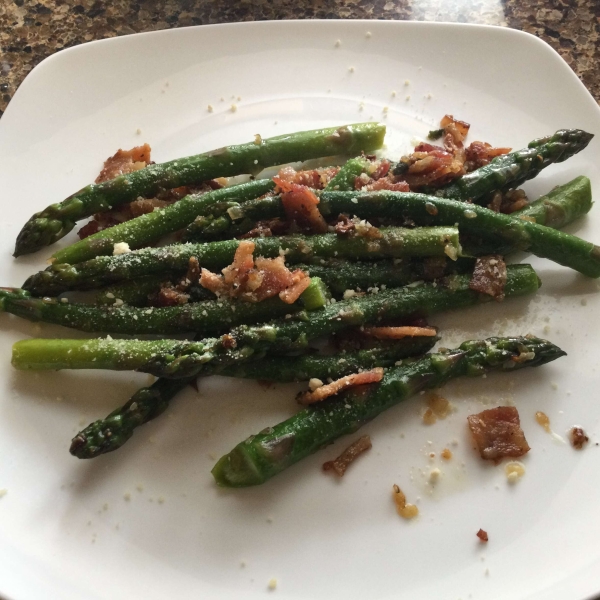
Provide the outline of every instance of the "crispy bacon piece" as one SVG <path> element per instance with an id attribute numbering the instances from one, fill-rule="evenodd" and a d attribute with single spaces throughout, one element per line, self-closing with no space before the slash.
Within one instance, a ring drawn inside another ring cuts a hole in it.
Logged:
<path id="1" fill-rule="evenodd" d="M 456 143 L 462 143 L 468 134 L 470 128 L 470 124 L 460 120 L 456 119 L 451 115 L 445 115 L 440 122 L 440 127 L 444 129 L 448 133 L 452 134 Z"/>
<path id="2" fill-rule="evenodd" d="M 406 192 L 410 191 L 410 185 L 405 181 L 394 182 L 391 178 L 383 177 L 356 189 L 364 191 L 374 191 L 383 190 L 401 192 Z"/>
<path id="3" fill-rule="evenodd" d="M 285 265 L 283 257 L 271 259 L 260 257 L 254 260 L 253 254 L 255 247 L 254 241 L 242 240 L 239 245 L 232 264 L 222 270 L 223 276 L 211 272 L 206 269 L 202 269 L 199 284 L 219 296 L 223 295 L 251 302 L 259 302 L 265 299 L 278 295 L 282 301 L 291 304 L 295 302 L 310 284 L 310 277 L 300 269 L 291 272 Z"/>
<path id="4" fill-rule="evenodd" d="M 332 461 L 325 462 L 322 467 L 324 471 L 333 470 L 338 476 L 342 477 L 344 474 L 347 468 L 358 456 L 372 447 L 370 436 L 364 435 L 354 442 L 347 448 L 343 451 L 341 455 L 336 458 Z"/>
<path id="5" fill-rule="evenodd" d="M 492 255 L 478 258 L 477 258 L 472 276 L 469 285 L 472 290 L 489 295 L 499 301 L 504 298 L 504 290 L 507 278 L 507 272 L 506 265 L 501 255 Z"/>
<path id="6" fill-rule="evenodd" d="M 486 410 L 480 413 L 468 416 L 467 421 L 477 448 L 482 458 L 486 460 L 493 460 L 496 464 L 506 457 L 520 457 L 527 453 L 530 449 L 520 425 L 519 413 L 515 407 L 502 406 L 492 409 Z"/>
<path id="7" fill-rule="evenodd" d="M 381 381 L 383 377 L 384 371 L 380 366 L 371 370 L 360 373 L 349 375 L 341 378 L 329 384 L 320 387 L 311 392 L 304 392 L 299 394 L 297 399 L 300 404 L 307 405 L 319 402 L 329 397 L 337 394 L 341 391 L 352 387 Z"/>
<path id="8" fill-rule="evenodd" d="M 420 143 L 413 153 L 402 158 L 401 162 L 408 166 L 407 171 L 400 177 L 409 184 L 411 190 L 418 189 L 425 186 L 432 186 L 437 187 L 446 184 L 465 173 L 462 160 L 446 150 L 428 143 Z"/>
<path id="9" fill-rule="evenodd" d="M 319 199 L 310 188 L 294 183 L 287 182 L 278 177 L 274 177 L 273 180 L 282 191 L 281 198 L 282 202 L 288 221 L 295 221 L 300 227 L 307 228 L 316 233 L 324 233 L 328 231 L 327 224 L 318 209 Z"/>
<path id="10" fill-rule="evenodd" d="M 344 236 L 349 235 L 354 232 L 355 228 L 355 224 L 353 220 L 348 217 L 349 216 L 341 213 L 338 217 L 338 220 L 334 227 L 334 230 L 336 234 Z"/>
<path id="11" fill-rule="evenodd" d="M 152 300 L 152 305 L 159 307 L 165 307 L 183 305 L 187 303 L 189 299 L 189 295 L 168 284 L 161 287 L 157 294 Z"/>
<path id="12" fill-rule="evenodd" d="M 398 326 L 400 327 L 373 327 L 364 329 L 364 333 L 378 339 L 401 339 L 405 337 L 434 337 L 437 333 L 436 328 L 430 327 Z"/>
<path id="13" fill-rule="evenodd" d="M 281 168 L 278 174 L 278 178 L 286 182 L 304 186 L 315 189 L 323 189 L 336 174 L 339 170 L 339 167 L 328 167 L 311 170 L 297 171 L 290 166 L 286 166 Z"/>
<path id="14" fill-rule="evenodd" d="M 480 528 L 476 535 L 482 542 L 488 542 L 489 538 L 488 537 L 488 533 L 484 530 Z"/>
<path id="15" fill-rule="evenodd" d="M 570 438 L 572 447 L 580 451 L 589 440 L 588 436 L 585 434 L 584 430 L 580 427 L 574 426 L 570 431 Z"/>
<path id="16" fill-rule="evenodd" d="M 146 167 L 150 162 L 151 147 L 147 144 L 135 147 L 130 150 L 125 150 L 119 149 L 113 156 L 108 158 L 104 163 L 103 168 L 94 183 L 101 183 L 113 179 L 118 176 L 136 171 Z"/>
<path id="17" fill-rule="evenodd" d="M 275 235 L 285 235 L 289 229 L 289 225 L 286 220 L 285 222 L 278 218 L 275 218 L 270 220 L 258 221 L 253 229 L 242 235 L 239 239 L 247 239 L 261 237 L 271 237 Z"/>
<path id="18" fill-rule="evenodd" d="M 504 147 L 493 148 L 489 143 L 477 141 L 474 141 L 466 148 L 465 153 L 466 158 L 465 165 L 466 172 L 470 172 L 488 164 L 495 157 L 509 153 L 512 148 Z"/>

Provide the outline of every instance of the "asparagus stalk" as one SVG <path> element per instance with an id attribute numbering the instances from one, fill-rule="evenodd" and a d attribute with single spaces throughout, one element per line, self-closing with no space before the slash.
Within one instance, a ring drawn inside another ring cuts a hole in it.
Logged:
<path id="1" fill-rule="evenodd" d="M 276 296 L 256 303 L 225 300 L 211 300 L 187 304 L 181 306 L 141 308 L 126 306 L 115 308 L 99 307 L 91 305 L 67 303 L 55 298 L 32 298 L 23 290 L 11 288 L 0 288 L 0 310 L 34 322 L 39 321 L 56 324 L 88 332 L 105 332 L 123 334 L 181 334 L 193 332 L 207 336 L 226 332 L 230 327 L 246 323 L 251 324 L 267 321 L 303 310 L 315 310 L 324 306 L 327 301 L 327 291 L 319 277 L 312 277 L 308 288 L 302 293 L 298 302 L 291 304 L 285 303 Z"/>
<path id="2" fill-rule="evenodd" d="M 195 257 L 203 267 L 213 270 L 221 269 L 231 263 L 239 243 L 238 239 L 202 244 L 183 244 L 154 248 L 146 248 L 122 255 L 107 257 L 103 256 L 75 265 L 55 264 L 32 276 L 24 283 L 23 288 L 35 295 L 53 295 L 72 289 L 90 289 L 125 280 L 133 280 L 144 276 L 187 271 L 190 258 Z M 370 239 L 361 236 L 343 237 L 332 234 L 309 236 L 298 235 L 282 237 L 257 238 L 255 254 L 267 257 L 276 257 L 282 252 L 286 252 L 286 260 L 292 264 L 315 258 L 346 258 L 354 260 L 374 260 L 389 257 L 424 256 L 449 256 L 456 257 L 460 250 L 457 228 L 452 227 L 414 229 L 390 228 L 381 230 L 382 238 Z"/>
<path id="3" fill-rule="evenodd" d="M 489 164 L 463 176 L 454 182 L 435 192 L 438 196 L 451 199 L 476 201 L 487 197 L 491 192 L 509 187 L 514 188 L 535 177 L 550 164 L 564 161 L 587 147 L 594 135 L 578 129 L 558 130 L 554 135 L 533 140 L 527 148 L 496 157 Z"/>
<path id="4" fill-rule="evenodd" d="M 76 221 L 134 200 L 139 196 L 150 197 L 161 189 L 168 189 L 196 183 L 218 177 L 227 177 L 245 173 L 255 174 L 267 167 L 285 163 L 341 154 L 356 154 L 362 151 L 371 151 L 381 147 L 385 133 L 385 125 L 373 123 L 360 123 L 334 128 L 328 128 L 282 135 L 239 145 L 225 147 L 205 153 L 148 166 L 138 171 L 117 177 L 104 183 L 88 185 L 62 202 L 50 205 L 42 211 L 33 215 L 20 232 L 16 243 L 15 256 L 34 252 L 61 239 L 73 228 Z"/>
<path id="5" fill-rule="evenodd" d="M 246 439 L 218 461 L 212 471 L 216 483 L 225 487 L 242 487 L 260 484 L 302 459 L 331 443 L 341 436 L 354 432 L 388 408 L 405 400 L 423 390 L 435 388 L 456 377 L 481 375 L 491 371 L 508 372 L 519 368 L 540 366 L 565 355 L 564 351 L 547 341 L 531 337 L 491 338 L 486 340 L 465 342 L 456 349 L 437 352 L 401 366 L 387 369 L 382 382 L 348 390 L 335 398 L 305 409 L 283 422 Z"/>
<path id="6" fill-rule="evenodd" d="M 183 228 L 200 215 L 209 213 L 214 203 L 231 201 L 240 202 L 261 196 L 274 188 L 273 180 L 259 180 L 236 186 L 228 187 L 203 194 L 189 195 L 169 206 L 138 217 L 101 231 L 56 252 L 51 257 L 58 263 L 78 263 L 102 255 L 112 254 L 115 243 L 126 242 L 132 250 L 150 245 L 159 240 L 166 235 Z"/>
<path id="7" fill-rule="evenodd" d="M 377 366 L 389 366 L 406 357 L 425 353 L 435 344 L 437 337 L 428 338 L 407 338 L 389 346 L 330 356 L 266 357 L 260 361 L 246 363 L 233 368 L 224 370 L 222 374 L 227 376 L 269 380 L 282 382 L 306 380 L 315 377 L 324 379 L 328 377 L 338 378 L 351 373 Z M 194 381 L 195 377 L 178 379 L 159 379 L 151 386 L 140 390 L 123 406 L 117 409 L 105 418 L 92 423 L 74 437 L 70 449 L 71 454 L 79 458 L 92 458 L 119 448 L 132 436 L 135 429 L 160 415 L 166 408 L 173 397 L 187 385 Z"/>
<path id="8" fill-rule="evenodd" d="M 326 200 L 336 199 L 337 203 L 347 202 L 349 208 L 354 202 L 356 211 L 365 216 L 392 216 L 398 219 L 410 219 L 419 225 L 434 226 L 453 224 L 459 227 L 461 233 L 475 234 L 491 240 L 497 239 L 499 245 L 527 251 L 573 269 L 592 278 L 600 277 L 600 247 L 576 237 L 540 224 L 496 212 L 474 204 L 467 205 L 460 201 L 413 193 L 383 192 L 362 193 L 344 192 L 323 192 L 322 197 Z"/>
<path id="9" fill-rule="evenodd" d="M 259 359 L 268 352 L 285 352 L 305 350 L 309 341 L 349 328 L 414 316 L 424 316 L 447 310 L 465 307 L 489 301 L 490 297 L 469 289 L 470 275 L 457 275 L 450 277 L 446 287 L 424 284 L 419 287 L 393 289 L 328 305 L 322 309 L 306 313 L 298 313 L 290 318 L 253 326 L 243 325 L 235 328 L 222 338 L 209 338 L 199 341 L 158 340 L 153 341 L 98 339 L 94 340 L 34 339 L 19 341 L 13 347 L 12 366 L 22 370 L 91 369 L 136 370 L 162 377 L 177 378 L 218 373 L 224 368 L 252 358 Z M 528 265 L 512 265 L 507 268 L 506 297 L 523 295 L 537 291 L 540 283 L 535 271 Z"/>

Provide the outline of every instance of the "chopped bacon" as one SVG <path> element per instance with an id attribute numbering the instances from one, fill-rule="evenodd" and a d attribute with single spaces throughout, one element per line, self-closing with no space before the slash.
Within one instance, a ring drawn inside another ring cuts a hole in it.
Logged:
<path id="1" fill-rule="evenodd" d="M 150 162 L 151 147 L 147 144 L 124 151 L 120 149 L 111 157 L 106 160 L 102 170 L 96 179 L 94 183 L 101 183 L 113 179 L 118 176 L 136 171 L 145 168 Z"/>
<path id="2" fill-rule="evenodd" d="M 484 530 L 480 528 L 476 535 L 482 542 L 488 542 L 489 540 L 488 533 Z"/>
<path id="3" fill-rule="evenodd" d="M 360 189 L 363 191 L 374 191 L 383 190 L 401 192 L 406 192 L 410 191 L 410 185 L 405 181 L 394 182 L 393 180 L 387 177 L 384 177 L 367 184 L 362 187 L 356 189 Z"/>
<path id="4" fill-rule="evenodd" d="M 358 456 L 372 447 L 371 438 L 367 435 L 361 437 L 344 450 L 341 455 L 334 459 L 335 460 L 325 462 L 322 467 L 324 471 L 333 470 L 339 477 L 343 476 L 347 468 Z"/>
<path id="5" fill-rule="evenodd" d="M 282 190 L 281 199 L 288 221 L 294 221 L 301 227 L 305 227 L 316 233 L 323 233 L 327 232 L 327 224 L 318 209 L 319 199 L 310 188 L 298 184 L 286 182 L 278 177 L 274 177 L 273 180 L 279 187 Z"/>
<path id="6" fill-rule="evenodd" d="M 136 217 L 153 212 L 157 208 L 163 208 L 171 203 L 170 202 L 156 198 L 150 199 L 139 198 L 139 199 L 132 202 L 128 205 L 131 212 L 132 218 Z"/>
<path id="7" fill-rule="evenodd" d="M 467 417 L 468 424 L 481 457 L 486 460 L 494 460 L 497 464 L 503 457 L 520 457 L 527 453 L 530 449 L 520 425 L 519 413 L 515 407 L 503 406 L 487 410 Z"/>
<path id="8" fill-rule="evenodd" d="M 436 328 L 430 327 L 398 326 L 400 327 L 377 327 L 365 328 L 364 333 L 378 339 L 401 339 L 405 337 L 433 337 L 437 335 Z"/>
<path id="9" fill-rule="evenodd" d="M 472 276 L 469 284 L 469 288 L 478 292 L 489 295 L 498 300 L 504 299 L 504 290 L 507 279 L 507 267 L 501 255 L 491 255 L 477 258 Z"/>
<path id="10" fill-rule="evenodd" d="M 468 134 L 470 128 L 470 124 L 460 120 L 456 119 L 451 115 L 445 115 L 440 122 L 440 127 L 447 131 L 452 132 L 455 137 L 456 142 L 463 142 Z"/>
<path id="11" fill-rule="evenodd" d="M 338 216 L 338 220 L 334 227 L 334 230 L 336 234 L 344 236 L 353 233 L 355 229 L 355 225 L 354 221 L 344 214 L 341 214 Z"/>
<path id="12" fill-rule="evenodd" d="M 253 255 L 255 247 L 254 241 L 242 240 L 239 245 L 232 264 L 222 270 L 223 276 L 211 272 L 206 269 L 202 269 L 200 280 L 200 285 L 211 291 L 219 296 L 223 295 L 251 302 L 259 302 L 265 299 L 278 295 L 282 301 L 291 304 L 297 301 L 300 296 L 310 284 L 310 278 L 306 273 L 299 269 L 292 272 L 286 267 L 282 256 L 272 259 L 258 257 L 255 261 Z"/>
<path id="13" fill-rule="evenodd" d="M 339 170 L 339 167 L 330 167 L 301 171 L 297 171 L 290 166 L 286 166 L 280 169 L 277 177 L 281 180 L 286 182 L 304 186 L 315 189 L 323 189 L 336 174 Z"/>
<path id="14" fill-rule="evenodd" d="M 589 440 L 588 436 L 585 434 L 584 430 L 580 427 L 574 426 L 570 431 L 570 438 L 572 447 L 580 451 Z"/>
<path id="15" fill-rule="evenodd" d="M 169 285 L 163 285 L 152 300 L 151 304 L 158 307 L 162 307 L 177 306 L 186 304 L 189 299 L 189 295 Z"/>
<path id="16" fill-rule="evenodd" d="M 285 235 L 289 229 L 289 223 L 278 218 L 268 220 L 258 221 L 253 229 L 242 235 L 239 239 L 245 239 L 261 237 L 271 237 L 275 235 Z"/>
<path id="17" fill-rule="evenodd" d="M 512 148 L 504 147 L 494 148 L 489 143 L 477 141 L 473 141 L 465 150 L 466 159 L 465 166 L 466 172 L 470 172 L 488 164 L 495 157 L 509 153 Z"/>
<path id="18" fill-rule="evenodd" d="M 441 186 L 464 174 L 463 161 L 444 149 L 427 143 L 420 143 L 412 154 L 402 158 L 401 162 L 408 166 L 406 172 L 401 175 L 401 179 L 407 182 L 412 190 L 427 186 Z"/>
<path id="19" fill-rule="evenodd" d="M 319 387 L 313 391 L 300 393 L 297 398 L 298 402 L 302 404 L 307 405 L 319 402 L 329 397 L 337 394 L 341 391 L 352 387 L 381 381 L 383 377 L 384 371 L 380 366 L 371 370 L 360 373 L 349 375 L 341 378 L 329 384 Z"/>
<path id="20" fill-rule="evenodd" d="M 198 283 L 201 275 L 201 270 L 197 258 L 192 256 L 188 262 L 188 270 L 185 279 L 186 283 Z"/>

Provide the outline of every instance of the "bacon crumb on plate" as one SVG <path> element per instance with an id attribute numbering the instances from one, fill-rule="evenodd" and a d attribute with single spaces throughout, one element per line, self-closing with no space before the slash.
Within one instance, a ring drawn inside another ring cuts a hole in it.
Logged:
<path id="1" fill-rule="evenodd" d="M 358 456 L 372 447 L 370 436 L 366 435 L 361 437 L 344 450 L 341 455 L 336 458 L 332 461 L 328 461 L 323 464 L 323 470 L 326 471 L 333 470 L 338 476 L 342 477 L 344 474 L 347 468 Z"/>
<path id="2" fill-rule="evenodd" d="M 498 463 L 505 457 L 520 457 L 527 453 L 530 449 L 521 426 L 518 412 L 515 407 L 507 406 L 501 406 L 493 409 L 489 409 L 467 417 L 467 421 L 477 448 L 482 458 L 486 460 L 492 460 Z"/>
<path id="3" fill-rule="evenodd" d="M 570 438 L 572 447 L 580 451 L 589 440 L 588 436 L 585 434 L 584 430 L 580 427 L 574 426 L 570 431 Z"/>
<path id="4" fill-rule="evenodd" d="M 488 533 L 484 530 L 480 528 L 476 535 L 481 541 L 482 542 L 488 542 L 489 538 L 488 537 Z"/>
<path id="5" fill-rule="evenodd" d="M 329 397 L 337 394 L 341 391 L 352 387 L 381 381 L 383 377 L 384 371 L 380 366 L 371 370 L 360 373 L 349 375 L 317 388 L 313 391 L 303 392 L 298 395 L 297 399 L 300 404 L 307 405 L 322 401 Z"/>

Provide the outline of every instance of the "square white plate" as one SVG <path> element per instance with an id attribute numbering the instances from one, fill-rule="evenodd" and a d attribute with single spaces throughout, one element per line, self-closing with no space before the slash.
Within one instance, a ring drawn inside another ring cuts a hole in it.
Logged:
<path id="1" fill-rule="evenodd" d="M 570 354 L 545 368 L 449 385 L 444 392 L 457 409 L 450 417 L 428 428 L 421 421 L 425 398 L 415 398 L 364 427 L 375 445 L 339 482 L 320 473 L 320 465 L 348 444 L 347 438 L 258 488 L 228 492 L 217 489 L 209 472 L 216 459 L 250 434 L 293 414 L 295 386 L 263 387 L 213 378 L 201 382 L 198 396 L 191 389 L 175 401 L 168 414 L 141 429 L 123 449 L 90 462 L 76 460 L 67 453 L 70 437 L 83 426 L 123 403 L 148 378 L 140 375 L 93 372 L 19 373 L 10 368 L 10 344 L 26 336 L 78 336 L 62 327 L 36 326 L 2 314 L 0 429 L 0 487 L 9 490 L 0 500 L 0 592 L 13 599 L 264 598 L 270 578 L 278 579 L 277 597 L 305 599 L 543 599 L 582 598 L 600 589 L 600 484 L 598 339 L 600 332 L 598 284 L 548 262 L 534 259 L 544 285 L 537 296 L 434 318 L 448 346 L 479 335 L 531 333 L 548 336 Z M 600 133 L 600 108 L 556 52 L 536 38 L 513 30 L 478 26 L 398 22 L 306 21 L 249 23 L 170 30 L 96 42 L 63 51 L 42 62 L 23 82 L 0 124 L 0 187 L 2 191 L 0 283 L 18 286 L 30 272 L 42 268 L 49 251 L 15 261 L 10 256 L 17 232 L 31 213 L 65 197 L 94 178 L 104 159 L 118 149 L 149 141 L 156 162 L 262 136 L 372 119 L 388 124 L 388 155 L 396 158 L 449 113 L 472 123 L 470 138 L 519 149 L 534 138 L 568 126 Z M 516 486 L 508 486 L 502 466 L 483 465 L 470 446 L 464 418 L 468 413 L 509 401 L 517 404 L 532 451 L 525 458 L 527 473 Z M 550 168 L 526 187 L 532 197 L 582 173 L 590 177 L 596 193 L 600 188 L 598 139 L 576 158 Z M 591 436 L 591 444 L 580 453 L 544 432 L 534 421 L 535 410 L 545 410 L 559 435 L 578 422 Z M 420 506 L 421 517 L 406 523 L 396 515 L 390 493 L 395 482 Z M 596 211 L 570 229 L 589 239 L 600 240 L 600 216 Z M 433 491 L 427 484 L 427 473 L 438 465 L 444 475 Z M 442 465 L 438 453 L 448 445 L 455 457 Z M 481 526 L 491 538 L 484 547 L 474 535 Z"/>

